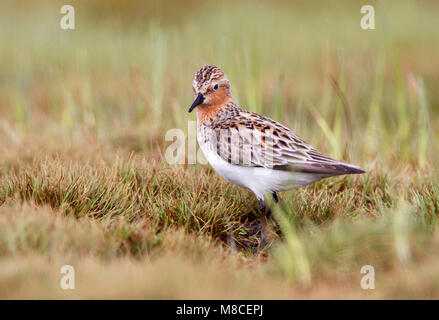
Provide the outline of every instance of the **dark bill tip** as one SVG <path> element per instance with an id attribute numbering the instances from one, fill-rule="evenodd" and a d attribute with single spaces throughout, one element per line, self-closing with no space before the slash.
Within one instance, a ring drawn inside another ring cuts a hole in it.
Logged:
<path id="1" fill-rule="evenodd" d="M 194 101 L 190 107 L 188 111 L 189 113 L 195 108 L 199 105 L 205 100 L 204 96 L 200 93 L 198 93 L 198 94 Z"/>

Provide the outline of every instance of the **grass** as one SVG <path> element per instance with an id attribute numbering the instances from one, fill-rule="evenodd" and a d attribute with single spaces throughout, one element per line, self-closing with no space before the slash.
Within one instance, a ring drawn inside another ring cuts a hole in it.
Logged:
<path id="1" fill-rule="evenodd" d="M 437 216 L 439 212 L 438 156 L 439 108 L 437 51 L 439 47 L 434 1 L 400 1 L 372 2 L 376 7 L 376 31 L 360 30 L 360 4 L 351 1 L 314 3 L 277 1 L 273 3 L 238 1 L 177 4 L 170 1 L 160 3 L 135 1 L 123 7 L 112 1 L 72 2 L 76 10 L 76 31 L 64 31 L 59 28 L 59 4 L 54 1 L 35 3 L 6 1 L 0 11 L 0 169 L 0 297 L 5 298 L 433 298 L 439 297 Z M 191 82 L 194 72 L 206 62 L 222 67 L 230 78 L 234 96 L 241 105 L 280 120 L 321 151 L 360 166 L 368 172 L 363 175 L 328 179 L 303 189 L 281 193 L 279 206 L 272 204 L 277 224 L 270 224 L 269 244 L 256 254 L 252 247 L 258 237 L 248 235 L 244 227 L 259 215 L 258 204 L 250 192 L 225 182 L 207 165 L 169 165 L 165 160 L 168 130 L 177 128 L 188 134 L 188 121 L 195 119 L 186 112 L 192 98 Z M 76 267 L 76 290 L 60 290 L 60 267 L 66 263 Z M 376 273 L 376 290 L 360 289 L 362 265 L 373 265 Z M 17 24 L 13 31 L 4 26 Z"/>

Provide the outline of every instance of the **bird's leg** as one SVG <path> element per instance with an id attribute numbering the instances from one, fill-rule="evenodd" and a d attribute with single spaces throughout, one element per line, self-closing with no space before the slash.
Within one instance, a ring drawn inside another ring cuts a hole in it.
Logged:
<path id="1" fill-rule="evenodd" d="M 260 237 L 259 246 L 257 247 L 261 248 L 261 246 L 264 242 L 267 237 L 265 231 L 267 223 L 268 218 L 271 216 L 271 211 L 266 205 L 264 198 L 260 198 L 259 200 L 258 198 L 261 214 L 259 218 L 255 219 L 255 224 L 251 226 L 245 226 L 249 229 L 253 230 L 254 234 L 260 231 Z M 279 201 L 276 192 L 272 193 L 273 198 L 276 203 Z"/>
<path id="2" fill-rule="evenodd" d="M 265 203 L 263 200 L 263 205 L 261 205 L 261 200 L 259 200 L 261 208 L 261 212 L 264 214 L 267 219 L 271 216 L 271 210 L 267 208 L 266 209 Z M 272 192 L 272 195 L 275 203 L 278 203 L 279 200 L 276 192 Z"/>
<path id="3" fill-rule="evenodd" d="M 251 234 L 255 234 L 260 231 L 262 232 L 264 226 L 266 221 L 266 219 L 270 213 L 270 211 L 266 206 L 266 204 L 263 197 L 262 199 L 258 199 L 261 213 L 261 215 L 253 221 L 250 225 L 245 225 L 246 229 L 248 229 L 253 230 Z M 268 210 L 268 215 L 267 213 Z"/>
<path id="4" fill-rule="evenodd" d="M 253 220 L 250 225 L 246 225 L 245 228 L 248 229 L 252 230 L 252 233 L 250 234 L 255 234 L 260 231 L 261 231 L 262 227 L 261 221 L 260 217 Z M 259 200 L 260 210 L 262 214 L 261 216 L 264 215 L 266 207 L 264 199 L 263 198 L 261 199 L 257 199 Z"/>
<path id="5" fill-rule="evenodd" d="M 280 202 L 279 201 L 278 197 L 276 192 L 273 192 L 272 195 L 275 202 L 276 203 Z"/>
<path id="6" fill-rule="evenodd" d="M 276 230 L 275 228 L 277 234 L 281 235 L 280 227 L 278 222 L 273 217 L 273 220 L 275 223 L 277 227 Z M 275 203 L 278 203 L 279 201 L 279 199 L 276 192 L 272 192 L 273 199 Z"/>
<path id="7" fill-rule="evenodd" d="M 265 203 L 264 199 L 259 199 L 260 209 L 260 210 L 262 214 L 261 218 L 262 217 L 269 218 L 270 214 L 271 216 L 271 211 L 270 209 L 266 207 L 266 203 Z"/>
<path id="8" fill-rule="evenodd" d="M 263 199 L 259 199 L 259 203 L 261 212 L 264 213 L 266 209 L 266 205 L 264 199 L 262 198 Z"/>
<path id="9" fill-rule="evenodd" d="M 265 230 L 267 222 L 267 220 L 269 217 L 271 213 L 271 211 L 270 209 L 266 207 L 266 204 L 263 198 L 261 199 L 259 199 L 260 209 L 262 214 L 258 219 L 260 224 L 260 228 L 261 232 L 260 237 L 259 248 L 261 247 L 264 242 L 266 238 Z"/>

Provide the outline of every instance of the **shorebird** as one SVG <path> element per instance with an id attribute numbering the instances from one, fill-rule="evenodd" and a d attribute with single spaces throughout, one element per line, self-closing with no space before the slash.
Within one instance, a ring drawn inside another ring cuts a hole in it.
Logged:
<path id="1" fill-rule="evenodd" d="M 269 118 L 241 108 L 236 104 L 232 96 L 230 83 L 224 72 L 220 68 L 213 66 L 204 66 L 196 72 L 193 82 L 193 87 L 195 98 L 188 111 L 197 110 L 197 140 L 206 158 L 215 171 L 229 182 L 248 189 L 252 191 L 258 200 L 263 217 L 268 218 L 270 211 L 267 207 L 265 197 L 271 195 L 276 203 L 278 199 L 277 192 L 306 186 L 327 177 L 349 174 L 360 174 L 365 172 L 353 165 L 338 161 L 319 152 L 308 144 L 287 127 Z"/>

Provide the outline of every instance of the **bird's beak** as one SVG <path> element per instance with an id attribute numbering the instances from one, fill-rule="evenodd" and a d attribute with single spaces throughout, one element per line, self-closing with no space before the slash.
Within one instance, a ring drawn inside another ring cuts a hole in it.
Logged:
<path id="1" fill-rule="evenodd" d="M 190 107 L 188 111 L 189 113 L 195 108 L 199 105 L 205 100 L 204 96 L 200 93 L 198 93 L 198 94 L 194 101 Z"/>

